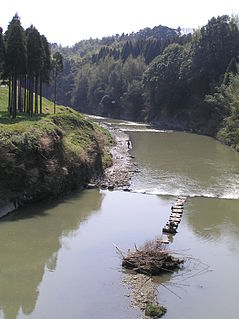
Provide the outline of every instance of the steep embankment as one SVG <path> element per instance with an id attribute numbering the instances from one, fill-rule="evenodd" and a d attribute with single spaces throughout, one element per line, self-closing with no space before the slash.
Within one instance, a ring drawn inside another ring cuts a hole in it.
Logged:
<path id="1" fill-rule="evenodd" d="M 20 205 L 27 202 L 58 196 L 67 192 L 89 181 L 92 176 L 102 174 L 104 168 L 111 164 L 111 158 L 106 149 L 106 145 L 110 142 L 110 136 L 104 129 L 99 127 L 76 112 L 69 108 L 65 108 L 65 111 L 54 115 L 46 115 L 32 121 L 27 120 L 9 124 L 0 124 L 0 214 L 2 209 L 2 213 L 12 209 L 16 205 Z"/>

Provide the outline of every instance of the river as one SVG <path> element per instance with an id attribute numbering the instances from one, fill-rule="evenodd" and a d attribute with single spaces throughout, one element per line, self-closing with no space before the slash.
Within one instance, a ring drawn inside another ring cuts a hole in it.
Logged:
<path id="1" fill-rule="evenodd" d="M 171 206 L 179 193 L 188 196 L 178 234 L 171 241 L 170 248 L 178 253 L 192 257 L 183 270 L 173 275 L 165 275 L 154 280 L 158 283 L 158 300 L 168 308 L 165 319 L 185 318 L 184 319 L 238 318 L 238 304 L 239 282 L 238 272 L 239 258 L 239 189 L 238 185 L 239 169 L 239 154 L 211 138 L 181 132 L 159 131 L 136 123 L 108 121 L 110 125 L 118 126 L 129 132 L 133 147 L 131 152 L 138 164 L 140 173 L 134 175 L 131 185 L 133 192 L 87 190 L 75 193 L 60 200 L 48 203 L 41 203 L 20 209 L 1 220 L 0 229 L 0 319 L 42 318 L 59 319 L 97 318 L 108 319 L 116 318 L 133 319 L 140 317 L 140 311 L 130 306 L 129 288 L 121 284 L 124 277 L 119 256 L 116 252 L 113 243 L 124 250 L 140 244 L 161 234 L 162 228 L 169 216 Z M 200 272 L 202 265 L 208 270 Z"/>

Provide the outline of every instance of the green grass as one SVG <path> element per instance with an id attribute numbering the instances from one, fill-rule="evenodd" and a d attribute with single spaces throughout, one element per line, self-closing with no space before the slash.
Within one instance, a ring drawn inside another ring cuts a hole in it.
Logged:
<path id="1" fill-rule="evenodd" d="M 54 114 L 54 104 L 50 101 L 44 98 L 43 99 L 43 114 L 34 114 L 31 119 L 27 113 L 17 113 L 17 118 L 13 120 L 8 113 L 8 87 L 0 87 L 0 139 L 1 145 L 9 149 L 10 145 L 17 145 L 19 146 L 27 141 L 28 149 L 39 147 L 42 137 L 48 135 L 54 137 L 55 132 L 59 133 L 63 138 L 63 145 L 68 155 L 73 160 L 80 159 L 85 162 L 91 162 L 91 158 L 94 158 L 93 153 L 96 152 L 96 145 L 98 145 L 100 150 L 102 150 L 102 160 L 104 169 L 112 164 L 112 157 L 106 149 L 105 146 L 112 143 L 112 139 L 108 131 L 99 126 L 71 108 L 57 105 L 56 108 L 56 114 Z"/>
<path id="2" fill-rule="evenodd" d="M 31 119 L 27 113 L 17 113 L 17 118 L 13 120 L 8 112 L 8 87 L 0 87 L 0 125 L 9 124 L 15 124 L 21 122 L 28 122 L 29 125 L 32 122 L 38 121 L 50 114 L 54 114 L 54 106 L 53 102 L 50 101 L 45 98 L 42 99 L 43 109 L 43 114 L 33 114 L 33 116 Z M 56 108 L 56 112 L 62 112 L 69 108 L 62 106 L 57 105 Z M 39 100 L 39 105 L 40 103 L 40 98 Z"/>

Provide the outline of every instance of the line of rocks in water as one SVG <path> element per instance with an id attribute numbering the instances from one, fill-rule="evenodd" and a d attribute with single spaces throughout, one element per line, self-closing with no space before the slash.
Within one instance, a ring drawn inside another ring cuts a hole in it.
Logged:
<path id="1" fill-rule="evenodd" d="M 134 173 L 138 173 L 139 171 L 137 164 L 133 161 L 134 157 L 128 153 L 132 147 L 132 143 L 129 142 L 129 136 L 124 132 L 117 128 L 111 128 L 107 127 L 111 134 L 115 142 L 115 144 L 111 147 L 110 151 L 112 155 L 113 165 L 105 171 L 105 173 L 103 177 L 97 180 L 94 180 L 86 186 L 89 188 L 98 188 L 112 190 L 117 189 L 121 189 L 125 191 L 131 191 L 130 186 L 130 181 Z M 123 282 L 132 292 L 126 295 L 131 298 L 131 306 L 140 308 L 144 312 L 141 319 L 147 319 L 151 318 L 146 314 L 146 309 L 147 305 L 151 305 L 158 306 L 157 297 L 157 285 L 152 281 L 152 277 L 148 277 L 147 275 L 140 273 L 132 273 L 130 272 L 125 275 Z M 176 201 L 171 208 L 171 213 L 169 221 L 163 229 L 170 229 L 171 225 L 176 230 L 180 222 L 183 211 L 183 205 L 187 198 L 180 196 Z M 167 242 L 160 238 L 161 244 L 167 244 Z"/>
<path id="2" fill-rule="evenodd" d="M 184 207 L 184 203 L 185 203 L 187 198 L 183 196 L 179 196 L 171 208 L 171 213 L 168 221 L 164 227 L 163 228 L 163 233 L 176 234 L 177 232 L 178 225 L 180 224 L 183 212 Z"/>
<path id="3" fill-rule="evenodd" d="M 147 315 L 147 306 L 156 307 L 159 311 L 159 315 L 152 317 L 159 318 L 166 312 L 166 308 L 158 306 L 157 295 L 157 285 L 152 281 L 152 277 L 148 277 L 145 273 L 135 274 L 139 270 L 142 263 L 144 268 L 144 256 L 142 256 L 142 260 L 139 258 L 138 263 L 134 264 L 134 259 L 129 259 L 130 265 L 129 269 L 136 268 L 135 272 L 126 274 L 123 283 L 130 288 L 132 293 L 131 296 L 132 297 L 131 304 L 133 307 L 137 307 L 141 309 L 144 313 L 141 319 L 147 319 L 151 318 Z M 183 196 L 179 196 L 171 207 L 171 211 L 170 215 L 169 220 L 163 228 L 163 233 L 167 233 L 169 237 L 170 236 L 176 234 L 178 226 L 181 221 L 182 216 L 185 202 L 187 198 Z M 155 241 L 156 249 L 154 249 L 157 255 L 161 249 L 157 249 L 157 243 L 159 247 L 165 244 L 169 244 L 169 239 L 165 240 L 161 238 Z M 183 260 L 171 258 L 176 261 L 175 265 L 179 265 L 183 263 Z M 153 263 L 156 259 L 153 253 L 151 253 L 149 248 L 149 252 L 145 251 L 152 257 L 153 255 Z M 135 254 L 139 253 L 140 256 L 141 251 L 137 249 L 136 250 Z M 134 254 L 130 253 L 129 257 L 134 257 Z M 150 265 L 151 259 L 145 265 Z M 164 311 L 160 311 L 161 307 Z M 163 268 L 167 268 L 164 265 Z"/>

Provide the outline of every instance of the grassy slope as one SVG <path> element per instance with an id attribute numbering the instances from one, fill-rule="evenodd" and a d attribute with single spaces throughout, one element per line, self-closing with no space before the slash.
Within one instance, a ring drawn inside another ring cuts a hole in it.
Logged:
<path id="1" fill-rule="evenodd" d="M 110 141 L 110 137 L 108 133 L 98 126 L 70 108 L 61 106 L 57 106 L 57 114 L 53 115 L 53 103 L 43 98 L 43 115 L 34 115 L 31 120 L 26 114 L 18 114 L 17 119 L 13 121 L 7 112 L 8 91 L 7 88 L 0 88 L 0 197 L 4 197 L 12 200 L 23 201 L 33 200 L 58 195 L 87 182 L 92 175 L 102 173 L 103 168 L 111 164 L 111 158 L 107 152 L 105 147 Z"/>

